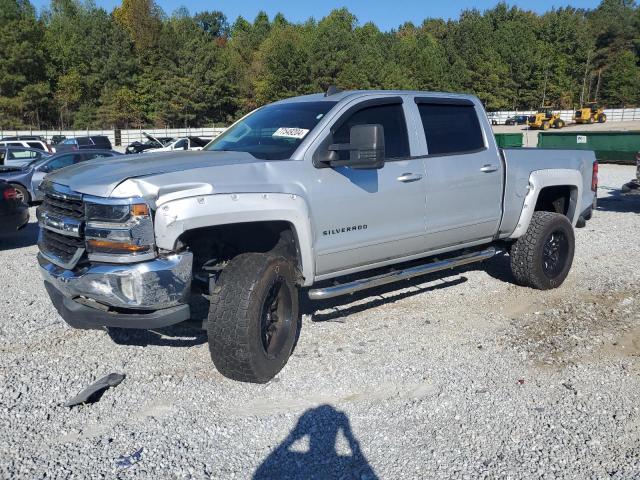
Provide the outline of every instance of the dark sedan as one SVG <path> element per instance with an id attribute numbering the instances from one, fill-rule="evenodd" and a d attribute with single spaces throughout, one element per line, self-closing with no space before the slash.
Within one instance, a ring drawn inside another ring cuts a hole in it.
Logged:
<path id="1" fill-rule="evenodd" d="M 522 125 L 527 124 L 527 115 L 517 115 L 515 116 L 510 117 L 505 121 L 505 125 Z"/>
<path id="2" fill-rule="evenodd" d="M 38 188 L 44 177 L 49 173 L 74 164 L 98 158 L 112 157 L 123 155 L 118 152 L 111 150 L 84 150 L 76 152 L 67 152 L 54 155 L 43 160 L 37 160 L 21 167 L 0 167 L 0 179 L 7 181 L 17 190 L 19 198 L 28 204 L 37 201 L 41 201 L 42 197 Z"/>
<path id="3" fill-rule="evenodd" d="M 6 182 L 0 179 L 0 237 L 11 235 L 25 226 L 29 220 L 29 211 L 28 206 L 19 199 L 16 189 Z"/>

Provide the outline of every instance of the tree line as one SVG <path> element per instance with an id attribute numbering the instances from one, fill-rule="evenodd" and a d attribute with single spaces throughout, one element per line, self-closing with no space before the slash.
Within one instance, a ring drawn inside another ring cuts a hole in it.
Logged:
<path id="1" fill-rule="evenodd" d="M 293 24 L 280 13 L 271 18 L 261 11 L 253 21 L 240 17 L 231 22 L 221 11 L 205 11 L 193 14 L 183 7 L 168 15 L 152 0 L 125 0 L 110 13 L 88 0 L 51 0 L 49 7 L 38 13 L 29 0 L 0 0 L 0 128 L 73 128 L 195 126 L 228 123 L 260 105 L 289 96 L 325 91 L 330 84 L 346 89 L 407 89 L 469 92 L 478 95 L 488 110 L 531 109 L 545 104 L 566 109 L 595 98 L 610 107 L 640 104 L 640 8 L 631 0 L 603 0 L 596 9 L 561 8 L 538 14 L 502 3 L 487 11 L 464 10 L 456 20 L 427 18 L 419 25 L 408 22 L 390 31 L 382 31 L 372 23 L 359 24 L 356 17 L 346 9 L 335 10 L 322 19 Z"/>

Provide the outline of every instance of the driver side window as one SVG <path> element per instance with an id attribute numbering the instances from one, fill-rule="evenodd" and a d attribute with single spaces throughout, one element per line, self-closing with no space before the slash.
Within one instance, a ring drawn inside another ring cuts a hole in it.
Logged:
<path id="1" fill-rule="evenodd" d="M 350 130 L 354 125 L 377 124 L 382 125 L 384 130 L 385 150 L 385 157 L 388 159 L 410 157 L 410 152 L 405 118 L 403 111 L 402 104 L 389 104 L 367 107 L 352 114 L 333 134 L 333 143 L 344 143 L 346 144 L 350 142 Z M 341 151 L 339 154 L 339 160 L 349 160 L 349 152 Z"/>

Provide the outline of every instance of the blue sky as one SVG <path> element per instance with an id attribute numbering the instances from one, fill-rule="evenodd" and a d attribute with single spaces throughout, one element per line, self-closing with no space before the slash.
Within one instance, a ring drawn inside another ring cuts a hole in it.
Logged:
<path id="1" fill-rule="evenodd" d="M 382 29 L 387 30 L 397 27 L 406 21 L 412 21 L 418 25 L 426 17 L 443 18 L 456 18 L 463 9 L 476 7 L 481 10 L 491 8 L 498 2 L 494 0 L 482 0 L 478 1 L 462 0 L 423 1 L 417 0 L 387 0 L 383 1 L 351 0 L 297 1 L 285 0 L 278 1 L 271 0 L 155 0 L 168 15 L 181 6 L 186 6 L 192 13 L 204 10 L 221 10 L 231 22 L 239 15 L 252 20 L 260 10 L 266 11 L 271 17 L 281 11 L 288 20 L 296 22 L 304 21 L 310 17 L 321 18 L 335 8 L 346 7 L 357 16 L 360 24 L 372 21 Z M 515 0 L 507 3 L 541 13 L 554 7 L 572 6 L 576 8 L 593 8 L 598 5 L 599 0 L 543 0 L 529 1 Z M 120 0 L 94 0 L 96 4 L 110 11 L 116 6 L 120 4 Z M 31 0 L 37 8 L 47 7 L 50 0 Z"/>

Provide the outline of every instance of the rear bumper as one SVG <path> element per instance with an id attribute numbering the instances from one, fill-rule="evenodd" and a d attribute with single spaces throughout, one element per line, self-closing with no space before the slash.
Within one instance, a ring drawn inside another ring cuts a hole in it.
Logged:
<path id="1" fill-rule="evenodd" d="M 96 264 L 71 270 L 65 270 L 48 261 L 43 255 L 38 255 L 41 273 L 47 290 L 55 307 L 66 322 L 75 328 L 98 328 L 106 326 L 128 328 L 157 328 L 177 323 L 189 319 L 190 315 L 188 303 L 191 281 L 192 254 L 187 252 L 146 262 L 124 265 Z"/>
<path id="2" fill-rule="evenodd" d="M 0 228 L 0 236 L 12 234 L 24 227 L 29 222 L 29 206 L 23 205 L 16 210 L 9 213 L 0 213 L 0 224 L 3 228 Z"/>

